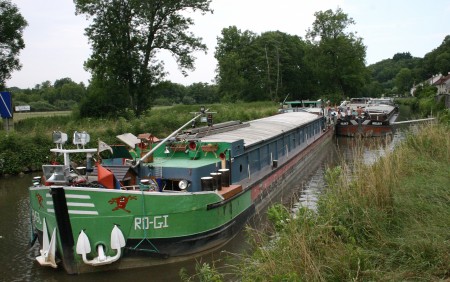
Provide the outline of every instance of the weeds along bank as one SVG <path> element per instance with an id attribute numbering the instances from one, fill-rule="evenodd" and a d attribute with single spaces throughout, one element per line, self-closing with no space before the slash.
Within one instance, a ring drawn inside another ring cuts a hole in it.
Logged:
<path id="1" fill-rule="evenodd" d="M 23 172 L 28 172 L 42 169 L 41 165 L 49 161 L 49 149 L 53 147 L 51 135 L 53 131 L 62 131 L 68 134 L 70 140 L 74 131 L 85 131 L 90 134 L 91 144 L 94 148 L 98 138 L 109 144 L 116 144 L 118 140 L 116 136 L 125 133 L 132 133 L 136 136 L 141 133 L 151 133 L 158 137 L 165 137 L 185 123 L 193 117 L 192 112 L 198 112 L 201 105 L 177 105 L 179 106 L 156 108 L 152 109 L 139 118 L 135 117 L 129 112 L 122 117 L 105 119 L 77 118 L 70 115 L 56 115 L 52 113 L 46 116 L 31 117 L 17 121 L 14 126 L 14 131 L 8 132 L 0 129 L 0 175 L 17 174 Z M 246 121 L 272 115 L 277 113 L 278 104 L 269 102 L 255 102 L 251 103 L 221 104 L 206 105 L 211 111 L 218 112 L 214 116 L 214 123 L 232 120 Z"/>
<path id="2" fill-rule="evenodd" d="M 428 281 L 445 280 L 450 278 L 450 239 L 449 235 L 450 215 L 450 129 L 442 125 L 426 125 L 415 133 L 410 134 L 402 144 L 372 165 L 356 163 L 351 167 L 347 164 L 328 170 L 326 176 L 329 187 L 324 195 L 319 200 L 317 213 L 303 208 L 295 219 L 286 220 L 287 210 L 281 206 L 274 206 L 269 211 L 279 235 L 276 240 L 262 232 L 252 230 L 250 239 L 257 248 L 253 255 L 244 256 L 237 272 L 243 281 L 347 281 L 351 280 L 368 281 L 400 281 L 409 280 Z"/>

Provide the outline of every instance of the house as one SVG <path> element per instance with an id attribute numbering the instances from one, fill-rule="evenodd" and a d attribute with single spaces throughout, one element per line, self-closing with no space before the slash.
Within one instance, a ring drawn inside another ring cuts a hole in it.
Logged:
<path id="1" fill-rule="evenodd" d="M 448 76 L 443 76 L 433 84 L 433 85 L 437 87 L 436 102 L 441 102 L 443 98 L 444 100 L 445 106 L 450 109 L 450 72 L 446 75 Z"/>
<path id="2" fill-rule="evenodd" d="M 450 71 L 447 76 L 442 76 L 436 81 L 431 85 L 433 85 L 437 87 L 437 94 L 450 94 Z"/>
<path id="3" fill-rule="evenodd" d="M 438 90 L 437 94 L 443 94 L 447 93 L 447 95 L 450 91 L 450 80 L 449 82 L 450 75 L 450 71 L 447 76 L 443 76 L 442 74 L 438 74 L 434 75 L 430 78 L 425 81 L 413 86 L 410 90 L 410 94 L 411 96 L 415 96 L 415 91 L 416 93 L 417 88 L 426 85 L 432 85 L 437 86 Z"/>

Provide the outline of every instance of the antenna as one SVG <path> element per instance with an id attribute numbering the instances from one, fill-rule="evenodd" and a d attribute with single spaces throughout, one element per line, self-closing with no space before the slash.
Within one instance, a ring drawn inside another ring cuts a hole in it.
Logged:
<path id="1" fill-rule="evenodd" d="M 286 100 L 290 94 L 288 93 L 283 101 L 283 105 L 286 101 Z"/>

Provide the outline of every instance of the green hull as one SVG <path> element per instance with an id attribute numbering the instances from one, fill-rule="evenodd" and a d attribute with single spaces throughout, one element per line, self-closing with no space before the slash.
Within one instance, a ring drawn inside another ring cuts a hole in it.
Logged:
<path id="1" fill-rule="evenodd" d="M 115 224 L 119 227 L 127 242 L 127 247 L 131 249 L 141 249 L 140 241 L 146 238 L 147 251 L 164 256 L 179 256 L 197 252 L 197 249 L 186 249 L 181 245 L 171 250 L 167 247 L 181 238 L 190 238 L 195 239 L 196 235 L 205 235 L 226 225 L 237 218 L 252 206 L 250 190 L 228 201 L 223 201 L 223 197 L 213 191 L 194 193 L 175 193 L 128 191 L 105 189 L 64 187 L 65 194 L 70 222 L 71 234 L 65 234 L 57 233 L 57 245 L 60 252 L 64 249 L 61 236 L 72 237 L 75 245 L 81 229 L 85 232 L 88 237 L 93 250 L 90 256 L 94 257 L 98 256 L 94 246 L 104 244 L 106 255 L 114 256 L 116 251 L 111 249 L 110 234 Z M 59 231 L 52 195 L 48 192 L 53 188 L 47 187 L 32 187 L 30 191 L 31 206 L 33 211 L 33 222 L 36 229 L 42 232 L 44 219 L 45 218 L 49 233 L 55 228 Z M 82 263 L 81 257 L 74 254 L 74 260 L 76 264 Z M 222 203 L 220 207 L 210 207 L 218 203 Z M 152 242 L 149 249 L 148 242 Z"/>

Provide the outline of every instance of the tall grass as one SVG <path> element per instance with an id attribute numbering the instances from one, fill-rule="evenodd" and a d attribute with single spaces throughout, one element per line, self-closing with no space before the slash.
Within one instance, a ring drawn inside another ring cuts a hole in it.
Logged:
<path id="1" fill-rule="evenodd" d="M 450 132 L 449 128 L 442 125 L 428 125 L 407 137 L 405 142 L 372 164 L 366 164 L 358 161 L 350 165 L 344 161 L 340 166 L 328 169 L 326 177 L 329 186 L 326 193 L 319 199 L 317 213 L 303 208 L 296 218 L 288 220 L 278 235 L 278 239 L 256 232 L 257 238 L 251 237 L 256 249 L 255 253 L 244 258 L 237 269 L 242 281 L 347 281 L 351 280 L 372 281 L 402 281 L 407 280 L 430 281 L 450 279 Z M 362 150 L 354 150 L 357 155 Z M 356 156 L 356 161 L 364 158 Z"/>

